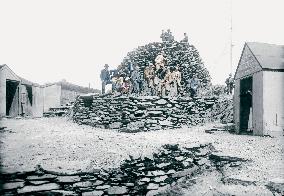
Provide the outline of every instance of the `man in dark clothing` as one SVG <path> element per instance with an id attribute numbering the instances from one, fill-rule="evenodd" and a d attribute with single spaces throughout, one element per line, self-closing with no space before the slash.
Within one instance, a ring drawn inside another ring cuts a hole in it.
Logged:
<path id="1" fill-rule="evenodd" d="M 188 84 L 190 95 L 192 98 L 196 96 L 199 85 L 198 78 L 197 80 L 196 76 L 193 76 L 190 80 L 189 78 Z"/>
<path id="2" fill-rule="evenodd" d="M 229 76 L 226 80 L 225 82 L 227 87 L 227 92 L 228 94 L 232 94 L 232 91 L 234 87 L 234 81 L 232 77 L 232 74 L 229 74 Z"/>
<path id="3" fill-rule="evenodd" d="M 108 67 L 108 64 L 104 64 L 106 65 L 103 67 L 105 67 L 101 72 L 100 76 L 102 83 L 102 94 L 105 94 L 105 86 L 108 84 L 112 84 L 112 91 L 114 88 L 113 82 L 112 82 L 110 77 L 110 73 L 108 69 L 109 65 Z"/>
<path id="4" fill-rule="evenodd" d="M 131 77 L 130 78 L 132 85 L 132 92 L 130 93 L 136 93 L 136 94 L 140 93 L 141 89 L 140 90 L 141 77 L 139 72 L 139 68 L 137 64 L 135 64 L 134 69 L 131 73 Z"/>
<path id="5" fill-rule="evenodd" d="M 184 38 L 180 41 L 182 42 L 186 42 L 184 43 L 188 42 L 188 36 L 185 32 L 184 34 Z"/>

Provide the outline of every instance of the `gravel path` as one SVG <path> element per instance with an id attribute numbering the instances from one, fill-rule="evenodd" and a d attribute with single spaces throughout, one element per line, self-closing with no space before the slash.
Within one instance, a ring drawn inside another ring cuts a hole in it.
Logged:
<path id="1" fill-rule="evenodd" d="M 153 152 L 157 152 L 162 145 L 167 144 L 179 144 L 182 146 L 190 146 L 195 143 L 211 143 L 221 154 L 253 160 L 242 166 L 242 170 L 236 169 L 230 170 L 230 175 L 243 179 L 248 179 L 252 181 L 265 182 L 277 178 L 284 178 L 284 137 L 279 137 L 275 138 L 229 134 L 228 132 L 217 132 L 210 134 L 204 132 L 205 129 L 213 125 L 209 124 L 203 126 L 173 130 L 166 130 L 135 133 L 121 133 L 111 130 L 103 130 L 82 125 L 78 125 L 63 118 L 43 118 L 39 119 L 5 119 L 0 122 L 0 126 L 6 126 L 12 130 L 1 133 L 1 159 L 4 172 L 26 171 L 33 170 L 39 163 L 44 169 L 63 172 L 89 171 L 96 167 L 110 168 L 111 167 L 118 167 L 123 160 L 128 158 L 130 154 L 132 157 L 147 156 L 151 156 Z"/>

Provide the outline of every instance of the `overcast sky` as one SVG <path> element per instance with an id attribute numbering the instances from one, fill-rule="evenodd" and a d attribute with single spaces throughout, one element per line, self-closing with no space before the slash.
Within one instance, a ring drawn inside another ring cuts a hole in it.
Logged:
<path id="1" fill-rule="evenodd" d="M 92 88 L 100 88 L 99 73 L 105 63 L 110 64 L 112 68 L 116 67 L 127 53 L 137 47 L 155 41 L 160 41 L 161 30 L 171 28 L 176 40 L 181 40 L 184 32 L 188 33 L 190 42 L 195 45 L 211 75 L 213 84 L 223 84 L 225 79 L 231 71 L 230 58 L 230 16 L 232 12 L 233 19 L 233 62 L 232 71 L 235 71 L 242 48 L 245 41 L 256 41 L 284 45 L 284 27 L 283 23 L 284 15 L 283 8 L 284 2 L 272 0 L 263 1 L 255 0 L 233 0 L 231 12 L 230 5 L 230 0 L 183 0 L 103 0 L 99 1 L 91 0 L 48 0 L 44 1 L 34 0 L 19 1 L 7 0 L 0 0 L 0 64 L 7 64 L 16 74 L 33 82 L 43 84 L 47 82 L 55 82 L 63 79 L 76 84 L 86 86 L 90 83 Z"/>

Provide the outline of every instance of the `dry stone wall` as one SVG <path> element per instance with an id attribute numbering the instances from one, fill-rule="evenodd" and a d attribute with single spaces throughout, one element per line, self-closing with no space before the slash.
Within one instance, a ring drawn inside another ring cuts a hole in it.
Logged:
<path id="1" fill-rule="evenodd" d="M 158 191 L 162 191 L 174 184 L 179 179 L 185 176 L 189 176 L 201 172 L 205 169 L 217 165 L 221 166 L 225 164 L 233 165 L 237 164 L 240 165 L 243 160 L 238 158 L 221 157 L 214 154 L 214 147 L 210 144 L 193 145 L 187 148 L 181 148 L 177 145 L 166 145 L 157 153 L 153 154 L 153 157 L 141 157 L 137 159 L 130 158 L 123 163 L 120 167 L 107 170 L 96 168 L 89 172 L 85 172 L 70 174 L 59 173 L 45 170 L 39 166 L 35 171 L 22 173 L 2 174 L 0 176 L 3 182 L 3 188 L 0 192 L 1 195 L 80 195 L 84 196 L 91 195 L 156 195 Z"/>
<path id="2" fill-rule="evenodd" d="M 196 125 L 202 123 L 211 118 L 211 113 L 212 107 L 217 100 L 217 97 L 195 98 L 184 97 L 176 98 L 151 96 L 141 97 L 133 97 L 121 96 L 115 97 L 111 95 L 103 96 L 79 96 L 73 108 L 73 114 L 72 116 L 74 121 L 80 124 L 85 124 L 97 127 L 109 129 L 116 129 L 127 132 L 133 132 L 155 130 L 164 129 L 179 128 L 184 125 Z"/>

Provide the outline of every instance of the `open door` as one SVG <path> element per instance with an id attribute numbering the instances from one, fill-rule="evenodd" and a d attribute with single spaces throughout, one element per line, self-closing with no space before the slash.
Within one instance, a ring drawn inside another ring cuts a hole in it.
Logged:
<path id="1" fill-rule="evenodd" d="M 253 88 L 252 90 L 253 78 L 251 77 L 246 77 L 248 78 L 241 79 L 240 84 L 240 128 L 240 133 L 251 134 L 252 134 L 252 113 L 253 109 L 252 106 Z"/>
<path id="2" fill-rule="evenodd" d="M 19 94 L 18 89 L 19 83 L 18 81 L 10 80 L 6 80 L 6 115 L 9 116 L 14 117 L 18 115 L 19 113 Z"/>

